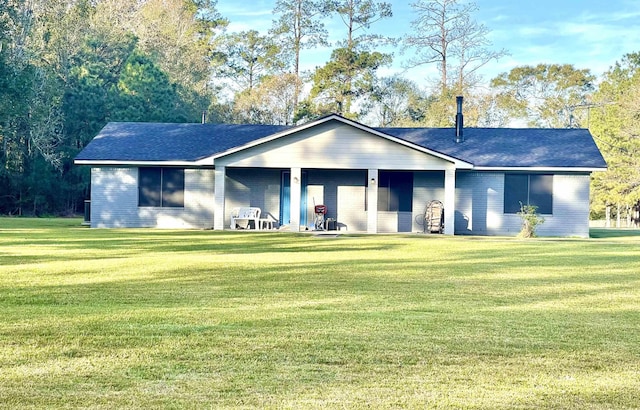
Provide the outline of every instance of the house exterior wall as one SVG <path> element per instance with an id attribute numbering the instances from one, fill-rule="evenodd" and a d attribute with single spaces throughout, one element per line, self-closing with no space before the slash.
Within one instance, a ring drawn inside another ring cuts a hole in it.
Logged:
<path id="1" fill-rule="evenodd" d="M 311 224 L 315 216 L 313 203 L 327 205 L 327 213 L 324 218 L 332 218 L 336 220 L 340 229 L 350 231 L 367 231 L 366 195 L 367 171 L 343 169 L 339 170 L 329 169 L 309 169 L 308 173 L 307 188 L 307 219 Z"/>
<path id="2" fill-rule="evenodd" d="M 138 227 L 179 228 L 209 228 L 213 226 L 213 206 L 214 180 L 213 169 L 185 169 L 185 175 L 184 208 L 138 207 L 138 168 L 95 167 L 91 171 L 91 226 L 101 228 Z"/>
<path id="3" fill-rule="evenodd" d="M 444 172 L 434 171 L 436 172 L 415 172 L 414 177 L 413 208 L 412 219 L 412 232 L 422 232 L 425 230 L 424 217 L 428 203 L 433 200 L 437 200 L 444 203 L 445 192 L 444 187 Z"/>
<path id="4" fill-rule="evenodd" d="M 433 200 L 438 200 L 444 203 L 444 172 L 440 171 L 415 171 L 413 180 L 412 212 L 378 211 L 378 232 L 384 233 L 403 232 L 423 232 L 425 228 L 424 223 L 424 216 L 426 207 L 429 202 Z"/>
<path id="5" fill-rule="evenodd" d="M 229 228 L 231 211 L 235 207 L 257 207 L 261 209 L 261 218 L 270 218 L 276 222 L 279 218 L 280 202 L 281 170 L 275 169 L 231 168 L 227 168 L 226 172 L 225 195 L 225 228 Z"/>
<path id="6" fill-rule="evenodd" d="M 499 172 L 457 172 L 456 179 L 455 234 L 490 235 L 500 235 L 503 229 L 503 210 L 504 174 Z"/>
<path id="7" fill-rule="evenodd" d="M 521 219 L 517 214 L 504 214 L 504 172 L 458 172 L 456 185 L 455 234 L 490 235 L 505 235 L 510 236 L 517 235 L 521 228 Z M 537 232 L 538 236 L 566 236 L 589 237 L 589 192 L 590 174 L 555 174 L 553 180 L 553 215 L 542 215 L 546 221 L 538 227 Z"/>

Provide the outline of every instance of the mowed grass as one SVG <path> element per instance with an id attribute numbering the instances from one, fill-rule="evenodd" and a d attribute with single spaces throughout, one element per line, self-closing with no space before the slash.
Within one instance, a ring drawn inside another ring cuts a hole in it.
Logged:
<path id="1" fill-rule="evenodd" d="M 305 408 L 624 409 L 640 408 L 640 232 L 595 230 L 592 239 L 536 239 L 452 237 L 426 235 L 324 236 L 285 233 L 141 230 L 93 230 L 80 226 L 80 220 L 0 218 L 0 408 Z"/>

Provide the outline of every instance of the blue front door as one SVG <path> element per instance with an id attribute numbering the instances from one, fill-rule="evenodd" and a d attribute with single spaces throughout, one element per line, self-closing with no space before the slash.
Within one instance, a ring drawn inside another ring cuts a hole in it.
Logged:
<path id="1" fill-rule="evenodd" d="M 279 217 L 281 225 L 290 225 L 290 216 L 291 212 L 290 207 L 290 199 L 291 189 L 290 182 L 291 178 L 290 171 L 282 171 L 281 182 L 280 205 L 280 213 Z M 300 226 L 303 227 L 307 225 L 307 174 L 304 170 L 301 175 L 301 195 L 300 218 Z"/>

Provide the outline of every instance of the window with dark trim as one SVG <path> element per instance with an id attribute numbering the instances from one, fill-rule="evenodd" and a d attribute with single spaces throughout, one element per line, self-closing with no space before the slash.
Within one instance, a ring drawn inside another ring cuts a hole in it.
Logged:
<path id="1" fill-rule="evenodd" d="M 552 214 L 553 206 L 553 175 L 543 174 L 505 174 L 504 201 L 504 213 L 518 213 L 521 209 L 521 205 L 532 205 L 537 207 L 537 212 L 541 214 Z"/>
<path id="2" fill-rule="evenodd" d="M 152 167 L 139 168 L 139 207 L 184 207 L 184 169 Z"/>
<path id="3" fill-rule="evenodd" d="M 380 171 L 378 179 L 379 180 L 378 201 L 378 211 L 387 211 L 412 212 L 413 187 L 413 172 L 387 171 Z"/>

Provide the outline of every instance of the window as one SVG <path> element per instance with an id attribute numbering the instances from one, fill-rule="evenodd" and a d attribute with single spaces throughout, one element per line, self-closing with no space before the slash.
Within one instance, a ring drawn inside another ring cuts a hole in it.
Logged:
<path id="1" fill-rule="evenodd" d="M 379 174 L 378 211 L 387 211 L 412 212 L 413 185 L 413 172 L 388 172 L 381 171 Z"/>
<path id="2" fill-rule="evenodd" d="M 553 176 L 544 174 L 505 174 L 504 203 L 504 213 L 516 213 L 520 211 L 521 205 L 532 205 L 537 206 L 537 212 L 541 214 L 552 214 L 553 202 L 552 198 L 553 188 Z"/>
<path id="3" fill-rule="evenodd" d="M 139 168 L 139 207 L 184 207 L 184 169 L 149 167 Z"/>

